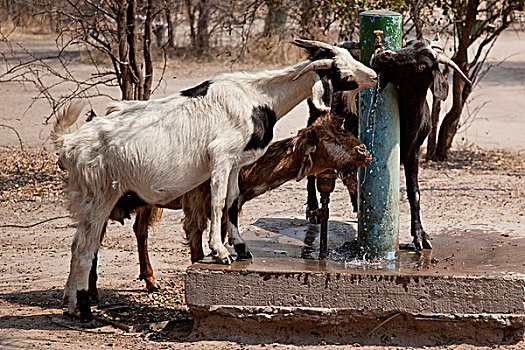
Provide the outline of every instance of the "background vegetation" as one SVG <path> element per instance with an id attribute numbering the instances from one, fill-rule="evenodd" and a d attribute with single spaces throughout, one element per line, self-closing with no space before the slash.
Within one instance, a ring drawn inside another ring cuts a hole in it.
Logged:
<path id="1" fill-rule="evenodd" d="M 404 38 L 433 37 L 436 32 L 442 34 L 450 51 L 446 53 L 464 70 L 473 82 L 472 86 L 466 85 L 455 75 L 452 79 L 452 107 L 446 111 L 440 124 L 441 103 L 435 99 L 432 108 L 432 131 L 429 137 L 427 159 L 445 160 L 460 124 L 461 114 L 470 94 L 489 67 L 485 64 L 487 56 L 499 36 L 511 23 L 522 21 L 524 0 L 332 0 L 53 0 L 0 0 L 0 37 L 4 44 L 2 52 L 3 68 L 0 72 L 0 82 L 14 82 L 31 83 L 38 87 L 41 97 L 49 101 L 53 113 L 73 98 L 86 98 L 103 95 L 100 86 L 119 86 L 122 99 L 148 100 L 157 83 L 161 81 L 168 61 L 186 62 L 191 61 L 203 62 L 287 64 L 297 60 L 289 46 L 285 44 L 297 36 L 333 42 L 344 40 L 357 40 L 359 29 L 358 15 L 362 11 L 372 9 L 388 9 L 402 13 L 404 17 Z M 16 34 L 21 30 L 53 36 L 57 45 L 57 53 L 44 57 L 36 56 L 15 43 Z M 70 52 L 81 50 L 83 59 L 94 66 L 96 73 L 84 79 L 75 76 L 67 66 L 72 58 Z M 63 83 L 75 84 L 69 96 L 53 96 L 51 87 Z M 51 82 L 41 77 L 51 75 L 57 78 Z"/>

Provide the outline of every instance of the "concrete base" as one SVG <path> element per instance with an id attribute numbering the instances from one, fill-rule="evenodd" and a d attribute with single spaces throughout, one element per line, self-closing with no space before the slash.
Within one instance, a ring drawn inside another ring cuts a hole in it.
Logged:
<path id="1" fill-rule="evenodd" d="M 396 262 L 381 262 L 369 264 L 306 259 L 304 252 L 314 253 L 317 240 L 315 233 L 316 227 L 301 220 L 282 221 L 276 224 L 280 231 L 270 229 L 264 222 L 245 235 L 255 257 L 252 262 L 236 262 L 230 266 L 222 266 L 203 261 L 188 268 L 186 287 L 187 302 L 195 315 L 194 336 L 198 338 L 219 339 L 247 342 L 291 342 L 300 344 L 324 342 L 405 345 L 428 345 L 455 342 L 474 342 L 482 345 L 523 340 L 525 325 L 525 238 L 506 237 L 494 232 L 449 232 L 434 236 L 434 250 L 421 253 L 402 251 Z M 331 223 L 329 241 L 333 247 L 342 244 L 345 225 Z"/>

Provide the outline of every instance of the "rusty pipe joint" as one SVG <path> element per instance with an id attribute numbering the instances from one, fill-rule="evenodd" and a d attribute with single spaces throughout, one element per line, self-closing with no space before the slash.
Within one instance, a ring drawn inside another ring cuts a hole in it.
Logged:
<path id="1" fill-rule="evenodd" d="M 375 52 L 377 52 L 383 50 L 383 45 L 381 36 L 383 33 L 383 31 L 381 30 L 374 30 L 374 34 L 376 35 L 375 46 Z"/>
<path id="2" fill-rule="evenodd" d="M 308 214 L 317 218 L 321 225 L 320 236 L 320 244 L 319 259 L 326 259 L 327 255 L 327 232 L 329 216 L 329 209 L 328 205 L 330 201 L 330 195 L 335 189 L 336 174 L 332 169 L 316 175 L 316 184 L 321 197 L 321 208 L 311 212 Z"/>
<path id="3" fill-rule="evenodd" d="M 374 50 L 370 58 L 369 65 L 372 66 L 372 62 L 374 58 L 375 55 L 384 50 L 381 36 L 384 32 L 381 30 L 374 30 L 373 32 L 376 36 L 374 47 Z"/>

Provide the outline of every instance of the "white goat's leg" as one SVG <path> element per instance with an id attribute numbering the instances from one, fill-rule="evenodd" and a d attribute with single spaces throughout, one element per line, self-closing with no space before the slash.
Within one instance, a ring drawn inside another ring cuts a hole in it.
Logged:
<path id="1" fill-rule="evenodd" d="M 212 167 L 211 184 L 210 188 L 211 192 L 211 223 L 209 245 L 215 260 L 216 261 L 223 264 L 230 264 L 234 261 L 222 241 L 221 232 L 221 224 L 222 214 L 226 198 L 228 181 L 231 170 L 231 166 L 225 162 L 221 163 L 217 162 L 217 166 L 214 170 Z"/>
<path id="2" fill-rule="evenodd" d="M 82 221 L 77 223 L 77 230 L 74 237 L 71 248 L 71 256 L 70 269 L 68 279 L 65 286 L 63 300 L 64 306 L 67 306 L 68 312 L 70 315 L 80 317 L 79 311 L 77 308 L 77 282 L 78 278 L 77 274 L 78 266 L 78 249 L 81 242 L 85 240 L 85 238 L 89 231 L 89 223 L 86 221 Z"/>
<path id="3" fill-rule="evenodd" d="M 80 221 L 73 242 L 71 250 L 72 254 L 71 263 L 71 269 L 65 290 L 64 298 L 67 302 L 68 311 L 71 315 L 80 316 L 82 322 L 91 322 L 92 326 L 96 326 L 91 311 L 89 294 L 88 290 L 89 284 L 89 275 L 94 257 L 100 246 L 100 235 L 107 219 L 90 219 Z"/>
<path id="4" fill-rule="evenodd" d="M 240 168 L 231 170 L 229 180 L 227 200 L 227 204 L 228 232 L 229 242 L 234 248 L 237 254 L 237 260 L 251 260 L 253 257 L 247 247 L 245 242 L 240 235 L 238 228 L 239 211 L 240 209 L 239 196 L 240 192 L 238 184 L 238 179 Z"/>
<path id="5" fill-rule="evenodd" d="M 72 254 L 70 265 L 70 269 L 63 296 L 63 306 L 67 308 L 69 313 L 73 316 L 79 316 L 79 314 L 75 314 L 76 302 L 76 287 L 77 283 L 76 272 L 76 260 Z"/>

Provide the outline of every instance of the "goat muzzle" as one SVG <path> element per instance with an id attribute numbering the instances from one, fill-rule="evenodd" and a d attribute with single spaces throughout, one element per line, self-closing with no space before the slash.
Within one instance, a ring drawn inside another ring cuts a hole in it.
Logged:
<path id="1" fill-rule="evenodd" d="M 396 54 L 394 51 L 390 50 L 381 49 L 377 49 L 372 56 L 370 60 L 370 66 L 377 71 L 379 69 L 384 65 L 388 65 L 394 63 L 395 61 Z"/>
<path id="2" fill-rule="evenodd" d="M 354 147 L 354 151 L 357 156 L 357 160 L 361 161 L 367 165 L 373 160 L 369 151 L 364 144 L 360 144 L 360 145 Z"/>

